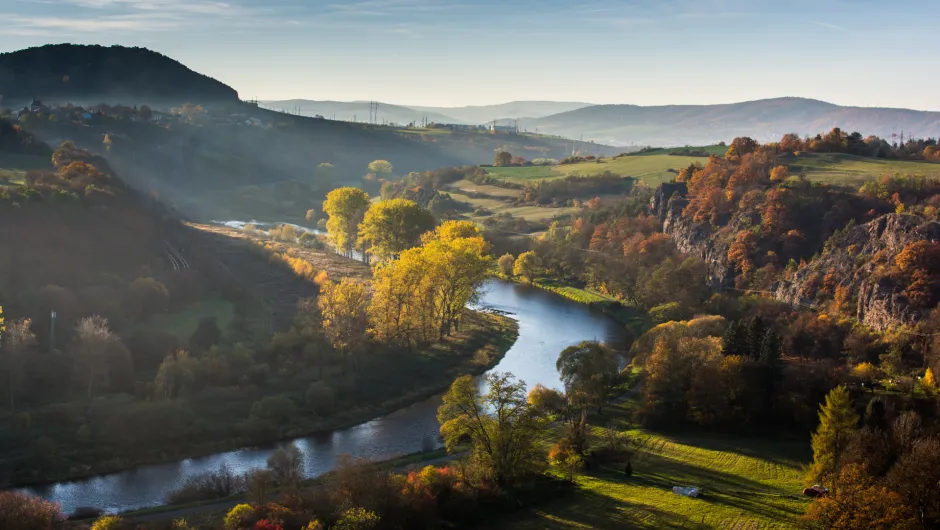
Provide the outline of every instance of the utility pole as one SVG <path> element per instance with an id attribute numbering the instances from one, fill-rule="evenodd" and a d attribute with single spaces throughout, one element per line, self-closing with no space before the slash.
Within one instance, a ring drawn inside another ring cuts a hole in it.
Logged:
<path id="1" fill-rule="evenodd" d="M 56 311 L 52 310 L 50 316 L 51 320 L 50 327 L 49 341 L 50 341 L 49 349 L 50 353 L 55 352 L 55 339 L 56 317 Z"/>

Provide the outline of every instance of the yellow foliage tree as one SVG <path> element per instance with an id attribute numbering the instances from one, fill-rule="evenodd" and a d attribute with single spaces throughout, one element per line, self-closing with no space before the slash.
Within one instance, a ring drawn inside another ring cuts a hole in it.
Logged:
<path id="1" fill-rule="evenodd" d="M 331 243 L 337 251 L 349 257 L 357 241 L 358 227 L 370 205 L 369 195 L 361 189 L 351 187 L 336 188 L 328 193 L 321 209 L 330 217 L 327 223 L 328 236 Z"/>
<path id="2" fill-rule="evenodd" d="M 528 251 L 519 255 L 516 259 L 513 269 L 514 275 L 526 277 L 531 285 L 534 281 L 535 276 L 537 269 L 537 257 L 534 251 Z"/>
<path id="3" fill-rule="evenodd" d="M 343 352 L 349 352 L 355 349 L 361 342 L 365 336 L 369 299 L 368 292 L 365 285 L 345 277 L 341 282 L 337 283 L 326 281 L 321 287 L 321 291 L 318 301 L 318 306 L 321 312 L 324 331 L 333 346 Z"/>
<path id="4" fill-rule="evenodd" d="M 777 165 L 779 166 L 774 167 L 770 175 L 770 180 L 773 182 L 781 182 L 786 180 L 790 176 L 789 171 L 787 167 L 782 165 Z"/>
<path id="5" fill-rule="evenodd" d="M 435 221 L 432 213 L 412 201 L 398 198 L 379 202 L 372 205 L 366 213 L 359 228 L 358 237 L 359 246 L 382 261 L 393 258 L 405 250 L 419 244 L 421 235 L 432 229 Z"/>

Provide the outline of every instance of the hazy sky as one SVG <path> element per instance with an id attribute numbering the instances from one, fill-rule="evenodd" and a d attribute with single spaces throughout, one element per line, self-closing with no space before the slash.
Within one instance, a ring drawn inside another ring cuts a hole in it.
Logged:
<path id="1" fill-rule="evenodd" d="M 393 103 L 452 106 L 538 99 L 650 105 L 731 102 L 781 96 L 811 97 L 841 104 L 940 110 L 940 56 L 937 52 L 936 0 L 625 0 L 369 0 L 348 2 L 299 0 L 0 0 L 0 52 L 59 42 L 135 45 L 149 47 L 234 87 L 243 98 L 286 99 L 380 100 Z"/>

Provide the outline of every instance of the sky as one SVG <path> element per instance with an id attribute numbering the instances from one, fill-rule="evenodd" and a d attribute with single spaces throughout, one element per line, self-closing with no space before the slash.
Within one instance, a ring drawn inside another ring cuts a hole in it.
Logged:
<path id="1" fill-rule="evenodd" d="M 243 99 L 375 100 L 406 105 L 445 106 L 481 105 L 520 100 L 545 100 L 648 105 L 726 103 L 784 96 L 808 97 L 848 105 L 940 110 L 940 56 L 936 52 L 935 0 L 607 0 L 196 0 L 0 0 L 0 53 L 50 43 L 114 44 L 149 47 L 235 88 Z"/>

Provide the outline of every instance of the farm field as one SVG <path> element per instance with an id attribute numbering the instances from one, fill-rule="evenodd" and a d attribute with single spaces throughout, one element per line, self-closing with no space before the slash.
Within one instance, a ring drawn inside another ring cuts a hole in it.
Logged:
<path id="1" fill-rule="evenodd" d="M 465 193 L 470 192 L 486 194 L 492 197 L 511 198 L 518 198 L 522 194 L 521 190 L 506 188 L 490 185 L 479 185 L 468 180 L 459 180 L 449 185 L 450 189 L 455 189 Z"/>
<path id="2" fill-rule="evenodd" d="M 474 197 L 451 191 L 449 193 L 454 200 L 471 204 L 474 209 L 485 208 L 495 214 L 508 213 L 515 217 L 520 217 L 530 221 L 543 221 L 578 212 L 579 208 L 571 207 L 557 208 L 533 206 L 514 206 L 504 201 L 492 198 Z M 480 216 L 473 215 L 470 220 L 480 221 L 490 215 Z"/>
<path id="3" fill-rule="evenodd" d="M 491 177 L 504 179 L 518 182 L 522 182 L 530 180 L 536 180 L 559 177 L 564 175 L 557 172 L 550 166 L 522 166 L 520 167 L 485 167 L 483 168 Z"/>
<path id="4" fill-rule="evenodd" d="M 782 157 L 781 162 L 789 166 L 791 174 L 799 174 L 803 171 L 810 180 L 839 184 L 858 185 L 866 180 L 884 175 L 890 175 L 895 173 L 926 176 L 936 178 L 940 177 L 940 163 L 936 163 L 916 161 L 907 161 L 867 158 L 844 154 L 808 153 L 802 153 L 798 156 L 790 156 Z"/>
<path id="5" fill-rule="evenodd" d="M 768 440 L 705 434 L 670 436 L 632 430 L 628 434 L 634 436 L 650 436 L 650 441 L 633 461 L 633 476 L 627 477 L 620 468 L 602 467 L 576 477 L 577 493 L 549 504 L 537 507 L 507 521 L 500 528 L 526 529 L 647 528 L 795 528 L 809 501 L 802 494 L 802 465 L 809 460 L 809 440 Z M 611 405 L 604 417 L 591 419 L 595 430 L 612 419 L 625 417 L 633 402 Z M 671 493 L 672 486 L 693 486 L 701 489 L 702 497 L 688 498 Z"/>

